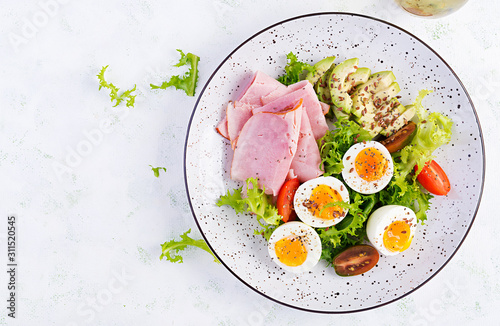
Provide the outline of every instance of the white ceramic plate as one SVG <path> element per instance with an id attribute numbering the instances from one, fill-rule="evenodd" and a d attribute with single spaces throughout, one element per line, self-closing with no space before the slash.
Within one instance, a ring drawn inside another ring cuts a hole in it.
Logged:
<path id="1" fill-rule="evenodd" d="M 404 297 L 436 275 L 452 257 L 466 236 L 475 217 L 482 193 L 484 174 L 484 150 L 481 131 L 474 107 L 460 80 L 438 54 L 416 37 L 394 25 L 365 16 L 345 13 L 322 13 L 298 17 L 278 23 L 263 30 L 244 42 L 229 55 L 214 72 L 201 93 L 190 121 L 185 150 L 185 180 L 192 212 L 203 236 L 222 263 L 241 281 L 259 293 L 277 302 L 293 307 L 314 312 L 341 313 L 359 311 L 380 306 Z M 242 185 L 230 180 L 229 170 L 232 153 L 228 142 L 215 132 L 215 127 L 223 115 L 228 101 L 235 100 L 256 70 L 261 70 L 274 77 L 281 75 L 286 64 L 286 54 L 292 50 L 302 61 L 315 62 L 327 56 L 336 55 L 336 63 L 354 57 L 360 58 L 360 66 L 369 67 L 374 71 L 393 70 L 402 91 L 402 104 L 412 103 L 420 89 L 429 88 L 435 91 L 424 100 L 429 110 L 441 112 L 454 120 L 453 136 L 450 144 L 444 146 L 435 153 L 438 161 L 450 178 L 452 189 L 447 197 L 437 197 L 433 199 L 426 226 L 420 227 L 410 249 L 397 256 L 389 257 L 382 256 L 377 267 L 361 276 L 346 278 L 338 277 L 332 268 L 321 262 L 310 272 L 299 275 L 288 273 L 274 264 L 268 254 L 266 242 L 262 237 L 252 235 L 258 223 L 249 215 L 236 215 L 230 207 L 218 207 L 214 204 L 221 195 Z"/>

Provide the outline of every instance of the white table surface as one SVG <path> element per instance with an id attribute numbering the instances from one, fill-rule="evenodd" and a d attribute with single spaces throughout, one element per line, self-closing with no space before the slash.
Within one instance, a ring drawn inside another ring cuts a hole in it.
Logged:
<path id="1" fill-rule="evenodd" d="M 499 2 L 494 0 L 472 0 L 458 12 L 445 18 L 432 20 L 413 17 L 403 12 L 389 0 L 245 1 L 240 0 L 138 1 L 41 1 L 3 1 L 0 12 L 0 222 L 2 269 L 6 268 L 6 234 L 8 213 L 17 215 L 17 308 L 15 320 L 6 316 L 7 272 L 0 272 L 0 325 L 301 325 L 305 324 L 330 325 L 500 325 L 500 216 L 498 212 L 500 135 Z M 182 167 L 184 144 L 188 122 L 196 100 L 177 90 L 151 91 L 148 84 L 159 83 L 166 76 L 180 73 L 172 65 L 178 61 L 177 47 L 201 56 L 198 92 L 221 61 L 240 43 L 265 27 L 281 20 L 304 14 L 325 11 L 344 11 L 368 15 L 389 21 L 413 33 L 437 51 L 459 76 L 473 99 L 482 127 L 486 151 L 486 177 L 482 202 L 473 227 L 458 253 L 442 271 L 424 286 L 401 300 L 374 310 L 346 315 L 325 315 L 302 312 L 272 302 L 243 285 L 222 266 L 215 264 L 207 253 L 194 249 L 185 252 L 183 265 L 159 260 L 160 244 L 191 228 L 193 237 L 200 238 L 187 201 Z M 106 79 L 124 90 L 138 84 L 136 107 L 130 110 L 123 105 L 113 108 L 106 91 L 99 91 L 96 75 L 101 67 L 109 64 Z M 88 147 L 87 137 L 109 121 L 113 127 Z M 155 179 L 149 164 L 167 168 Z M 62 176 L 57 168 L 69 158 L 72 163 Z M 72 152 L 78 150 L 86 152 L 78 160 Z"/>

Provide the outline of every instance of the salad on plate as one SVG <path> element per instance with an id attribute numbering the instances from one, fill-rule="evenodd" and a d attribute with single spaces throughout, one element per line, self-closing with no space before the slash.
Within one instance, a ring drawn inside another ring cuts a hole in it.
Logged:
<path id="1" fill-rule="evenodd" d="M 335 64 L 335 57 L 328 57 L 313 65 L 299 61 L 293 53 L 289 53 L 284 75 L 275 79 L 258 70 L 237 100 L 228 102 L 225 115 L 217 127 L 217 132 L 229 141 L 234 152 L 231 164 L 231 179 L 243 182 L 243 186 L 220 196 L 217 206 L 229 205 L 238 213 L 251 213 L 261 225 L 254 235 L 267 238 L 270 258 L 285 270 L 296 273 L 309 272 L 322 258 L 341 276 L 351 276 L 365 273 L 377 264 L 380 254 L 390 256 L 396 255 L 410 248 L 419 224 L 425 223 L 433 195 L 444 196 L 451 190 L 447 175 L 434 159 L 433 152 L 440 146 L 450 142 L 452 121 L 440 113 L 427 111 L 423 105 L 423 99 L 431 91 L 421 90 L 412 104 L 403 105 L 395 75 L 390 71 L 372 72 L 370 68 L 360 66 L 356 57 Z"/>

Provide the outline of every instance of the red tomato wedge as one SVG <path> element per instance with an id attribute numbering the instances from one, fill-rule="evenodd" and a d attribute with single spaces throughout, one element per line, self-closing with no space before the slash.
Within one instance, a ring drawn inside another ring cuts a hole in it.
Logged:
<path id="1" fill-rule="evenodd" d="M 429 192 L 435 195 L 444 196 L 442 195 L 447 195 L 451 188 L 450 182 L 446 174 L 436 161 L 432 160 L 434 161 L 428 162 L 417 177 L 417 179 L 422 186 Z M 415 172 L 419 168 L 415 165 Z"/>
<path id="2" fill-rule="evenodd" d="M 277 204 L 278 214 L 282 216 L 282 220 L 285 222 L 292 221 L 296 219 L 296 214 L 294 210 L 293 205 L 294 196 L 300 184 L 298 178 L 294 178 L 289 180 L 284 183 L 280 190 L 278 194 L 277 200 Z"/>
<path id="3" fill-rule="evenodd" d="M 339 254 L 334 258 L 333 263 L 336 273 L 340 276 L 353 276 L 365 273 L 374 267 L 379 262 L 379 252 L 372 246 L 362 244 L 364 245 L 357 245 L 350 247 Z"/>

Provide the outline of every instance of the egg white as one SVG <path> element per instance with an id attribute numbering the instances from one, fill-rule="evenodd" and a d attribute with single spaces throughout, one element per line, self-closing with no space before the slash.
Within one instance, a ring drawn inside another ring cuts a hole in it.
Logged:
<path id="1" fill-rule="evenodd" d="M 268 251 L 273 261 L 282 268 L 290 272 L 297 273 L 305 272 L 311 270 L 318 262 L 321 256 L 322 249 L 320 237 L 314 229 L 304 223 L 295 221 L 286 223 L 278 227 L 272 234 L 268 243 Z M 291 235 L 300 236 L 307 252 L 307 257 L 303 264 L 294 267 L 283 264 L 276 255 L 275 246 L 278 241 Z"/>
<path id="2" fill-rule="evenodd" d="M 342 221 L 348 212 L 348 209 L 344 209 L 344 214 L 335 219 L 329 220 L 319 218 L 314 216 L 310 210 L 304 205 L 310 198 L 313 190 L 320 185 L 327 185 L 338 192 L 344 202 L 349 203 L 349 194 L 346 186 L 339 180 L 333 177 L 317 177 L 319 178 L 312 179 L 300 185 L 295 194 L 294 199 L 294 209 L 301 221 L 313 227 L 326 227 L 334 225 Z"/>
<path id="3" fill-rule="evenodd" d="M 374 247 L 381 253 L 388 256 L 398 255 L 400 252 L 389 251 L 384 245 L 383 240 L 383 236 L 387 228 L 395 221 L 406 221 L 410 227 L 410 239 L 413 239 L 417 226 L 417 219 L 413 210 L 407 207 L 398 205 L 386 205 L 388 206 L 383 206 L 374 211 L 370 216 L 367 223 L 366 232 L 369 240 Z"/>
<path id="4" fill-rule="evenodd" d="M 343 157 L 343 166 L 342 175 L 347 185 L 357 192 L 364 194 L 372 194 L 380 191 L 388 185 L 393 175 L 393 163 L 391 155 L 385 146 L 378 142 L 374 141 L 368 141 L 355 144 L 349 148 Z M 355 160 L 358 155 L 364 148 L 376 147 L 383 155 L 388 163 L 386 171 L 382 177 L 378 180 L 369 182 L 363 179 L 357 174 L 355 166 Z"/>

